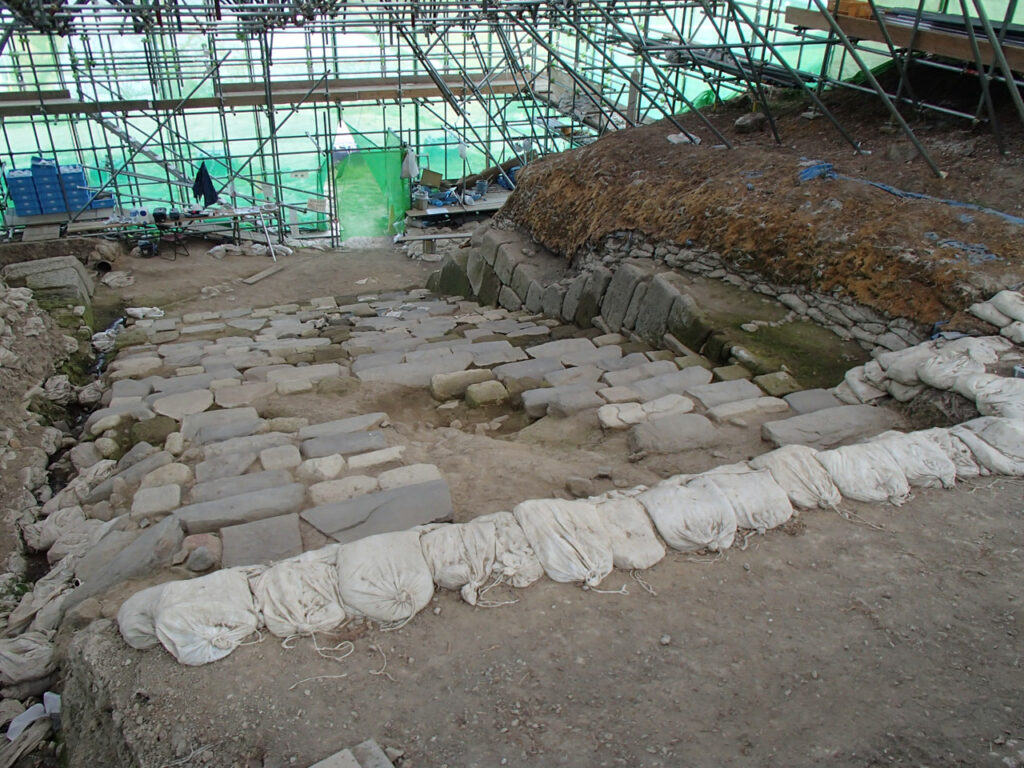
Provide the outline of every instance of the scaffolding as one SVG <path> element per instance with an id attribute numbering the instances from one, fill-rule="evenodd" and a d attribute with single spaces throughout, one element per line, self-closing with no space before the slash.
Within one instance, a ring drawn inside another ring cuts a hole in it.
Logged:
<path id="1" fill-rule="evenodd" d="M 29 168 L 34 156 L 84 168 L 88 203 L 67 199 L 65 211 L 20 217 L 3 202 L 5 223 L 11 233 L 38 220 L 59 224 L 66 233 L 100 232 L 111 208 L 126 217 L 131 209 L 185 209 L 193 203 L 193 179 L 205 163 L 234 230 L 263 230 L 279 242 L 302 237 L 345 238 L 338 210 L 365 210 L 384 233 L 399 229 L 408 200 L 395 202 L 393 178 L 378 179 L 381 201 L 365 185 L 339 184 L 338 167 L 354 152 L 364 153 L 372 167 L 393 168 L 410 148 L 422 166 L 455 180 L 490 169 L 512 183 L 510 169 L 533 157 L 588 143 L 605 132 L 664 118 L 695 140 L 676 115 L 696 109 L 707 141 L 732 144 L 699 110 L 744 93 L 765 113 L 779 141 L 769 91 L 795 88 L 857 149 L 860 144 L 821 102 L 822 90 L 842 86 L 876 94 L 934 171 L 941 174 L 901 113 L 901 109 L 931 109 L 989 125 L 1003 144 L 990 93 L 992 83 L 1006 84 L 1022 121 L 1024 112 L 1015 72 L 1024 69 L 1024 36 L 1016 24 L 1016 0 L 994 9 L 981 0 L 921 0 L 912 9 L 883 9 L 872 0 L 744 0 L 425 0 L 246 2 L 238 0 L 0 2 L 0 157 L 4 171 Z M 907 73 L 923 66 L 977 75 L 984 93 L 974 113 L 919 100 Z M 900 76 L 895 90 L 885 91 L 873 73 L 881 66 L 895 66 Z"/>

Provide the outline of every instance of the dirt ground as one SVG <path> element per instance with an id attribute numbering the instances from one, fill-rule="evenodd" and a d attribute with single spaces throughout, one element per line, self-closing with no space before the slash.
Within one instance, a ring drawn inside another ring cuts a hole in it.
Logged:
<path id="1" fill-rule="evenodd" d="M 1014 766 L 1024 764 L 1024 678 L 1020 658 L 1020 549 L 1024 544 L 1021 514 L 1024 480 L 997 479 L 952 491 L 925 491 L 900 508 L 846 503 L 847 520 L 833 512 L 806 512 L 797 522 L 717 558 L 673 555 L 642 575 L 652 592 L 625 573 L 616 572 L 601 586 L 613 591 L 624 585 L 630 594 L 600 594 L 544 580 L 524 590 L 494 589 L 487 597 L 517 603 L 493 609 L 471 608 L 452 593 L 438 592 L 432 606 L 403 628 L 386 634 L 354 625 L 316 642 L 345 659 L 325 659 L 307 639 L 286 650 L 274 637 L 238 650 L 225 660 L 198 669 L 179 666 L 161 649 L 139 653 L 124 646 L 113 627 L 91 634 L 84 651 L 101 683 L 91 694 L 116 711 L 126 740 L 141 745 L 150 765 L 167 765 L 206 746 L 187 766 L 304 766 L 368 737 L 404 751 L 402 768 L 522 766 L 882 766 Z M 68 727 L 83 733 L 110 726 L 68 714 Z M 81 765 L 99 765 L 104 753 L 82 751 Z"/>

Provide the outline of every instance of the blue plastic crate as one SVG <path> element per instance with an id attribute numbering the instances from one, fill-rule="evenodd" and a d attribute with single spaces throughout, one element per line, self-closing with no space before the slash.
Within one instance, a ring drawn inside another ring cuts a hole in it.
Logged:
<path id="1" fill-rule="evenodd" d="M 41 202 L 40 208 L 42 213 L 46 214 L 65 213 L 66 209 L 63 202 Z"/>
<path id="2" fill-rule="evenodd" d="M 105 198 L 98 198 L 92 201 L 91 208 L 95 209 L 108 208 L 114 208 L 116 205 L 116 197 L 107 197 Z"/>
<path id="3" fill-rule="evenodd" d="M 12 200 L 16 208 L 22 209 L 20 208 L 38 207 L 40 204 L 37 196 L 34 191 L 29 192 L 23 192 L 15 193 L 11 195 Z"/>
<path id="4" fill-rule="evenodd" d="M 51 178 L 56 180 L 58 176 L 58 167 L 55 160 L 38 157 L 31 158 L 31 173 L 36 182 L 42 178 Z"/>

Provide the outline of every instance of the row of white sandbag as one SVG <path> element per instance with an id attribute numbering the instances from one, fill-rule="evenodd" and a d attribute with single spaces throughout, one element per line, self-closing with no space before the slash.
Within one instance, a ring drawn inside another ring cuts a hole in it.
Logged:
<path id="1" fill-rule="evenodd" d="M 224 657 L 262 626 L 281 637 L 336 629 L 350 614 L 384 622 L 404 622 L 428 605 L 436 586 L 459 591 L 473 605 L 489 582 L 502 581 L 525 588 L 546 573 L 552 580 L 597 586 L 614 569 L 648 569 L 666 556 L 662 539 L 677 551 L 722 550 L 731 546 L 738 529 L 768 530 L 784 523 L 793 515 L 793 505 L 807 508 L 836 506 L 844 495 L 857 500 L 904 502 L 913 486 L 952 487 L 957 479 L 990 473 L 1024 475 L 1024 421 L 987 417 L 950 429 L 933 429 L 909 434 L 887 433 L 870 442 L 819 452 L 805 446 L 786 446 L 745 463 L 721 467 L 699 475 L 677 475 L 654 487 L 612 492 L 586 500 L 541 499 L 522 502 L 512 513 L 498 512 L 461 524 L 441 524 L 365 538 L 349 544 L 329 546 L 270 566 L 228 569 L 199 578 L 157 586 L 137 593 L 122 606 L 118 619 L 123 638 L 136 649 L 161 644 L 183 664 L 202 664 Z"/>
<path id="2" fill-rule="evenodd" d="M 1019 344 L 1024 344 L 1024 295 L 1017 291 L 1003 290 L 987 301 L 974 304 L 967 310 L 980 319 L 1000 328 L 1000 334 Z"/>
<path id="3" fill-rule="evenodd" d="M 838 398 L 851 403 L 869 403 L 888 394 L 903 403 L 919 394 L 926 386 L 945 391 L 954 391 L 975 403 L 980 413 L 993 416 L 1024 417 L 1024 380 L 985 372 L 987 366 L 998 364 L 1002 358 L 1024 356 L 1009 340 L 998 337 L 963 337 L 952 340 L 932 340 L 900 351 L 879 353 L 872 361 L 847 371 L 836 392 Z"/>

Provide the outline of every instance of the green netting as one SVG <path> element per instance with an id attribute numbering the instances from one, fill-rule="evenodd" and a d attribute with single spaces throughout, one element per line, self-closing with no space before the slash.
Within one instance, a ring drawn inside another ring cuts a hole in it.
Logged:
<path id="1" fill-rule="evenodd" d="M 389 131 L 385 135 L 385 146 L 380 148 L 346 122 L 346 126 L 357 147 L 335 158 L 334 170 L 337 194 L 337 213 L 343 239 L 355 237 L 380 237 L 394 234 L 403 230 L 405 213 L 410 204 L 410 181 L 401 177 L 403 151 L 399 138 Z"/>

